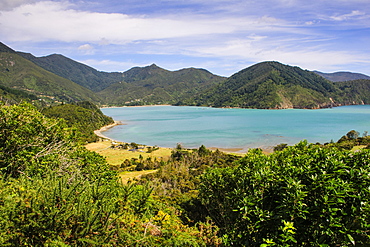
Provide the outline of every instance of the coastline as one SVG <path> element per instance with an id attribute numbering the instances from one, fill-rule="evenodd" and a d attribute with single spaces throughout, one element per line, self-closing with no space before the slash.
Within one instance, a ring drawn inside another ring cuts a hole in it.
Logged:
<path id="1" fill-rule="evenodd" d="M 99 129 L 94 131 L 94 134 L 101 138 L 107 139 L 111 141 L 117 141 L 104 135 L 103 132 L 104 132 L 110 129 L 111 128 L 112 128 L 119 125 L 123 125 L 125 124 L 120 121 L 114 121 L 114 123 L 109 125 L 103 126 L 103 127 Z"/>

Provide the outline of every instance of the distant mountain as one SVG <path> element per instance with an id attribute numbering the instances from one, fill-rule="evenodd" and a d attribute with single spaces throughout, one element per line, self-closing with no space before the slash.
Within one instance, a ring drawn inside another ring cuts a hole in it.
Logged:
<path id="1" fill-rule="evenodd" d="M 9 47 L 4 44 L 0 42 L 0 52 L 15 53 L 17 52 L 15 51 Z"/>
<path id="2" fill-rule="evenodd" d="M 62 55 L 56 54 L 51 55 L 43 57 L 36 57 L 29 53 L 18 52 L 18 54 L 27 59 L 31 61 L 41 67 L 55 74 L 70 80 L 78 84 L 95 92 L 101 91 L 110 85 L 122 81 L 122 73 L 116 72 L 109 73 L 107 72 L 102 72 L 95 69 L 84 64 L 75 61 Z"/>
<path id="3" fill-rule="evenodd" d="M 347 81 L 363 79 L 370 79 L 370 77 L 366 75 L 360 73 L 344 72 L 325 73 L 317 71 L 313 71 L 317 74 L 329 80 L 334 82 Z"/>
<path id="4" fill-rule="evenodd" d="M 162 104 L 185 105 L 197 105 L 219 107 L 234 107 L 267 109 L 306 108 L 310 109 L 350 104 L 370 104 L 370 77 L 360 74 L 347 72 L 329 73 L 313 72 L 275 62 L 264 62 L 251 66 L 236 73 L 228 78 L 217 76 L 204 69 L 189 68 L 176 71 L 171 71 L 161 68 L 154 64 L 144 67 L 135 67 L 123 73 L 116 72 L 110 73 L 102 72 L 63 56 L 55 54 L 43 57 L 36 57 L 28 53 L 17 52 L 0 42 L 0 99 L 15 103 L 23 98 L 30 101 L 42 98 L 47 103 L 89 101 L 95 104 L 116 105 L 141 105 Z"/>
<path id="5" fill-rule="evenodd" d="M 220 107 L 232 107 L 255 108 L 271 109 L 294 108 L 316 108 L 327 107 L 335 105 L 340 99 L 339 93 L 340 91 L 333 83 L 314 73 L 300 68 L 286 65 L 276 62 L 263 62 L 247 68 L 235 74 L 206 93 L 195 99 L 198 105 L 202 105 Z"/>
<path id="6" fill-rule="evenodd" d="M 217 76 L 203 69 L 188 68 L 176 71 L 168 71 L 153 64 L 146 67 L 135 67 L 123 73 L 123 81 L 112 85 L 97 94 L 108 104 L 119 105 L 135 105 L 158 104 L 173 104 L 195 95 L 196 95 L 226 79 L 223 77 Z"/>
<path id="7" fill-rule="evenodd" d="M 0 49 L 4 52 L 0 52 L 0 85 L 9 88 L 26 91 L 30 94 L 35 95 L 39 98 L 42 98 L 47 101 L 73 102 L 75 101 L 88 100 L 94 102 L 99 102 L 100 100 L 98 96 L 91 91 L 71 81 L 45 70 L 14 52 L 11 48 L 7 49 L 2 43 Z"/>

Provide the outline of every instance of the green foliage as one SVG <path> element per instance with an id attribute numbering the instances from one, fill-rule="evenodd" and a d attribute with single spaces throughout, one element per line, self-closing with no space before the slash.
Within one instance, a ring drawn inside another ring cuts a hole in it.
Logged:
<path id="1" fill-rule="evenodd" d="M 82 102 L 78 102 L 74 104 L 65 104 L 47 107 L 42 110 L 42 113 L 48 117 L 53 118 L 60 118 L 64 119 L 69 127 L 75 127 L 78 131 L 82 133 L 81 139 L 84 141 L 91 142 L 95 141 L 99 138 L 92 132 L 106 125 L 112 124 L 114 122 L 112 118 L 104 115 L 96 106 L 89 102 L 84 101 Z"/>
<path id="2" fill-rule="evenodd" d="M 195 227 L 183 225 L 176 208 L 156 200 L 152 195 L 153 188 L 147 184 L 138 185 L 134 184 L 123 185 L 117 181 L 116 173 L 110 170 L 105 160 L 99 155 L 89 151 L 75 142 L 75 131 L 67 127 L 64 121 L 46 118 L 31 105 L 24 103 L 18 106 L 0 106 L 0 246 L 204 246 L 209 243 L 218 243 L 219 239 L 209 232 L 217 232 L 217 227 L 207 223 L 200 223 Z"/>
<path id="3" fill-rule="evenodd" d="M 344 102 L 346 104 L 370 104 L 370 96 L 368 92 L 369 92 L 370 88 L 370 79 L 363 79 L 361 80 L 356 80 L 340 82 L 336 82 L 335 85 L 339 87 L 342 91 Z"/>
<path id="4" fill-rule="evenodd" d="M 184 213 L 183 217 L 184 221 L 193 224 L 196 222 L 206 221 L 206 213 L 198 198 L 198 190 L 200 181 L 198 177 L 211 167 L 229 167 L 234 165 L 234 162 L 240 157 L 230 154 L 226 154 L 218 150 L 214 151 L 210 151 L 203 146 L 196 150 L 187 150 L 178 145 L 173 151 L 170 161 L 158 161 L 159 167 L 157 172 L 142 176 L 139 183 L 150 182 L 154 188 L 153 193 L 162 200 L 167 201 L 171 204 L 178 205 Z"/>
<path id="5" fill-rule="evenodd" d="M 44 102 L 42 101 L 38 101 L 38 97 L 35 95 L 24 91 L 11 88 L 3 86 L 0 85 L 0 101 L 1 101 L 8 105 L 21 103 L 23 101 L 32 102 L 33 104 L 38 106 L 42 106 Z"/>
<path id="6" fill-rule="evenodd" d="M 346 246 L 354 244 L 361 246 L 370 245 L 369 233 L 370 227 L 368 220 L 370 216 L 370 180 L 368 175 L 370 171 L 369 151 L 364 150 L 354 153 L 333 148 L 323 148 L 302 142 L 295 146 L 286 148 L 282 151 L 266 156 L 257 150 L 249 153 L 240 161 L 240 165 L 235 168 L 212 169 L 202 176 L 201 180 L 200 197 L 210 216 L 220 228 L 225 240 L 229 245 L 250 246 L 290 246 L 297 242 L 301 246 Z M 292 231 L 286 231 L 286 227 L 290 227 Z"/>

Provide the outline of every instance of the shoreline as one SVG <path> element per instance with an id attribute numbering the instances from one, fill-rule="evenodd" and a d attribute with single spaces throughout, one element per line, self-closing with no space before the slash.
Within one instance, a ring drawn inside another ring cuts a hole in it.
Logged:
<path id="1" fill-rule="evenodd" d="M 154 105 L 150 105 L 124 106 L 102 106 L 98 107 L 101 109 L 105 108 L 109 108 L 134 107 L 146 107 L 165 106 L 177 106 L 182 107 L 180 106 L 199 107 L 213 108 L 226 109 L 245 109 L 264 110 L 287 110 L 292 109 L 311 110 L 316 110 L 334 108 L 348 106 L 349 106 L 370 105 L 368 104 L 339 104 L 327 106 L 322 106 L 310 108 L 291 107 L 283 108 L 257 108 L 237 107 L 226 106 L 222 107 L 206 106 L 185 105 L 180 105 L 162 104 L 158 104 Z"/>
<path id="2" fill-rule="evenodd" d="M 104 135 L 102 132 L 104 132 L 116 126 L 121 125 L 126 125 L 120 121 L 113 121 L 115 122 L 109 125 L 103 126 L 103 127 L 99 129 L 94 131 L 94 134 L 101 138 L 108 139 L 108 140 L 116 142 L 117 141 Z"/>
<path id="3" fill-rule="evenodd" d="M 121 142 L 123 141 L 118 141 L 104 135 L 103 132 L 104 132 L 116 126 L 121 125 L 126 125 L 120 121 L 114 121 L 114 123 L 109 125 L 103 126 L 103 127 L 99 129 L 94 131 L 94 134 L 101 138 L 108 140 L 112 142 Z M 247 148 L 247 149 L 243 147 L 238 148 L 232 147 L 234 148 L 220 147 L 205 147 L 208 149 L 214 151 L 218 149 L 222 152 L 226 153 L 245 154 L 250 150 L 248 149 L 255 149 L 253 148 Z M 269 154 L 273 152 L 273 147 L 264 148 L 258 147 L 254 147 L 256 148 L 260 148 L 265 154 Z M 168 147 L 160 147 L 158 148 L 168 149 Z M 189 148 L 183 147 L 187 150 Z M 142 145 L 146 146 L 146 143 Z"/>

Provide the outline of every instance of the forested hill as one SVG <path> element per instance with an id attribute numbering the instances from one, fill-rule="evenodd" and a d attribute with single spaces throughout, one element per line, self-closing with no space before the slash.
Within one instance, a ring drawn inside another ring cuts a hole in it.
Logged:
<path id="1" fill-rule="evenodd" d="M 53 54 L 48 56 L 42 57 L 36 57 L 29 53 L 18 52 L 18 54 L 27 59 L 31 61 L 44 69 L 49 71 L 55 74 L 70 80 L 78 84 L 95 92 L 101 91 L 103 89 L 114 83 L 122 81 L 122 73 L 118 72 L 114 72 L 110 73 L 106 72 L 102 72 L 95 69 L 86 65 L 75 61 L 62 55 L 57 54 Z"/>
<path id="2" fill-rule="evenodd" d="M 88 89 L 81 86 L 65 78 L 56 75 L 40 67 L 28 60 L 9 50 L 5 51 L 1 48 L 0 55 L 0 85 L 6 87 L 25 91 L 47 101 L 75 102 L 76 101 L 87 100 L 98 103 L 100 98 L 94 93 Z"/>
<path id="3" fill-rule="evenodd" d="M 353 89 L 351 91 L 355 93 L 357 97 L 351 97 L 351 100 L 343 98 L 348 95 L 342 91 L 346 87 L 344 82 L 341 88 L 337 85 L 314 73 L 300 68 L 284 65 L 278 62 L 263 62 L 247 68 L 233 75 L 224 82 L 193 100 L 196 104 L 201 105 L 220 107 L 234 107 L 253 108 L 272 109 L 295 108 L 318 108 L 335 106 L 348 103 L 355 104 L 369 103 L 366 96 L 357 94 L 362 90 Z M 351 87 L 356 88 L 355 83 Z"/>
<path id="4" fill-rule="evenodd" d="M 103 100 L 109 104 L 118 105 L 126 104 L 131 105 L 164 104 L 173 104 L 199 94 L 225 80 L 224 77 L 217 76 L 203 69 L 188 68 L 176 71 L 168 71 L 153 64 L 146 67 L 135 67 L 123 73 L 123 81 L 112 85 L 98 93 Z"/>
<path id="5" fill-rule="evenodd" d="M 2 89 L 0 96 L 9 101 L 19 101 L 20 92 L 15 93 L 19 96 L 11 95 L 11 90 L 20 90 L 29 94 L 26 98 L 30 101 L 35 101 L 34 97 L 39 98 L 39 104 L 51 104 L 61 102 L 68 103 L 88 100 L 98 105 L 113 105 L 117 106 L 132 105 L 170 104 L 177 105 L 196 105 L 220 107 L 234 107 L 272 109 L 295 108 L 307 108 L 311 109 L 351 104 L 370 104 L 369 97 L 369 87 L 370 81 L 367 76 L 354 73 L 340 73 L 328 74 L 309 71 L 275 62 L 263 62 L 244 69 L 228 78 L 215 75 L 204 69 L 189 68 L 172 71 L 161 68 L 154 64 L 144 67 L 135 67 L 125 72 L 102 72 L 64 56 L 55 54 L 43 57 L 36 57 L 29 53 L 17 52 L 0 42 L 0 85 Z M 337 82 L 338 78 L 348 79 L 352 78 L 361 79 L 342 82 Z M 334 76 L 329 80 L 323 77 Z"/>

